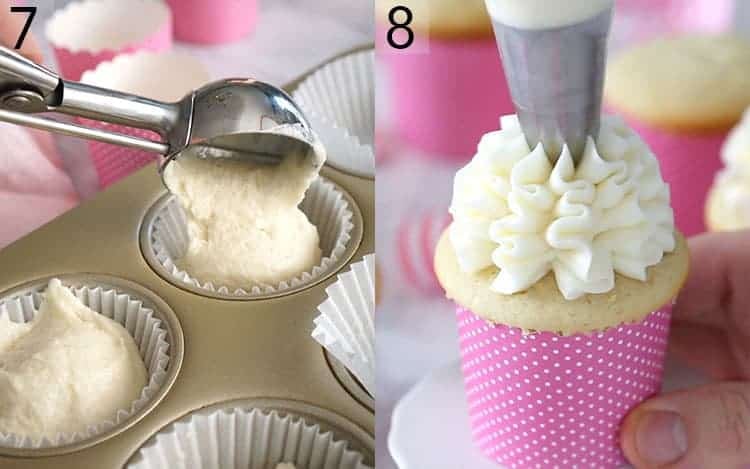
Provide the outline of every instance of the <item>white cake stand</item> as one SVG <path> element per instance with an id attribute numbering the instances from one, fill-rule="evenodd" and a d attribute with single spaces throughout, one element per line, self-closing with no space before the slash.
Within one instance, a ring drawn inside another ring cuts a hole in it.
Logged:
<path id="1" fill-rule="evenodd" d="M 393 413 L 391 428 L 388 440 L 389 450 L 400 469 L 501 469 L 501 467 L 484 457 L 474 446 L 471 440 L 470 426 L 466 402 L 463 392 L 463 384 L 459 360 L 430 374 L 407 393 L 397 405 Z M 667 391 L 688 387 L 705 382 L 705 378 L 693 371 L 670 360 L 667 365 L 663 389 Z"/>

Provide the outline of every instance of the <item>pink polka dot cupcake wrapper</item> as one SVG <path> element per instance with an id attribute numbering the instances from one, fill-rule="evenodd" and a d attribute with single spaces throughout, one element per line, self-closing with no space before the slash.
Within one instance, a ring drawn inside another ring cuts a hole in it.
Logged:
<path id="1" fill-rule="evenodd" d="M 93 165 L 98 177 L 99 189 L 104 189 L 151 163 L 159 160 L 160 156 L 156 154 L 92 140 L 87 142 L 87 144 Z M 102 122 L 78 118 L 77 122 L 87 127 L 148 140 L 161 141 L 161 137 L 155 132 Z"/>
<path id="2" fill-rule="evenodd" d="M 564 336 L 546 332 L 525 334 L 521 329 L 489 323 L 468 310 L 458 307 L 457 315 L 462 365 L 474 441 L 484 455 L 508 469 L 524 468 L 575 467 L 619 468 L 626 464 L 619 447 L 618 436 L 621 421 L 632 408 L 658 391 L 661 386 L 672 304 L 650 314 L 640 323 L 623 325 L 599 333 Z"/>

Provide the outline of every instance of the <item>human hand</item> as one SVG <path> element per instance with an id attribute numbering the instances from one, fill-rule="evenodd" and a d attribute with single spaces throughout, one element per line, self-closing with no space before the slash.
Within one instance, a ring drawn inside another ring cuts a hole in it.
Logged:
<path id="1" fill-rule="evenodd" d="M 24 27 L 27 18 L 26 15 L 11 13 L 10 8 L 10 0 L 0 0 L 0 45 L 13 49 Z M 41 63 L 44 59 L 40 48 L 33 34 L 29 31 L 21 48 L 18 52 L 37 63 Z"/>
<path id="2" fill-rule="evenodd" d="M 691 273 L 675 305 L 670 342 L 670 351 L 687 364 L 704 372 L 713 379 L 712 383 L 692 389 L 657 396 L 640 405 L 628 415 L 622 428 L 621 445 L 626 456 L 637 469 L 684 469 L 693 468 L 750 469 L 750 231 L 733 233 L 707 234 L 690 240 Z"/>

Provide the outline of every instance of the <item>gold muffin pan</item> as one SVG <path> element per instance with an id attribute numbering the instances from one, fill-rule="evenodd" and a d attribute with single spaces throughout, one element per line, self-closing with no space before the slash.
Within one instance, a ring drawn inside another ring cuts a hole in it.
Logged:
<path id="1" fill-rule="evenodd" d="M 362 449 L 367 464 L 374 465 L 374 412 L 362 397 L 363 390 L 343 366 L 330 364 L 325 352 L 311 336 L 318 305 L 326 299 L 325 289 L 334 281 L 336 275 L 374 251 L 374 180 L 353 176 L 327 166 L 322 169 L 321 175 L 339 186 L 350 198 L 350 203 L 361 216 L 361 232 L 349 241 L 348 261 L 316 282 L 272 298 L 246 300 L 213 298 L 167 281 L 149 265 L 139 245 L 140 229 L 149 209 L 166 195 L 155 164 L 151 164 L 0 252 L 0 299 L 12 296 L 50 277 L 58 276 L 68 285 L 95 279 L 99 285 L 132 291 L 134 296 L 151 302 L 173 337 L 169 369 L 170 377 L 156 399 L 117 428 L 73 445 L 35 450 L 0 448 L 0 468 L 122 468 L 142 445 L 160 430 L 191 412 L 211 406 L 224 406 L 234 401 L 267 406 L 326 422 L 334 429 L 351 438 L 352 449 Z M 286 88 L 291 91 L 301 79 Z"/>

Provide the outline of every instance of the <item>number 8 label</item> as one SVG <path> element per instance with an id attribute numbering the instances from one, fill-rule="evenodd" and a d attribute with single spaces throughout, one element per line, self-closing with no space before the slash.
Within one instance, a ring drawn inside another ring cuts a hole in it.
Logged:
<path id="1" fill-rule="evenodd" d="M 388 30 L 387 41 L 391 47 L 401 50 L 406 49 L 412 45 L 415 38 L 413 30 L 409 27 L 413 20 L 413 13 L 408 7 L 402 6 L 396 6 L 389 11 L 389 20 L 392 27 Z M 404 30 L 407 34 L 407 38 L 405 42 L 401 43 L 397 42 L 394 36 L 398 30 Z M 398 22 L 397 13 L 404 13 L 406 17 L 404 22 Z"/>

